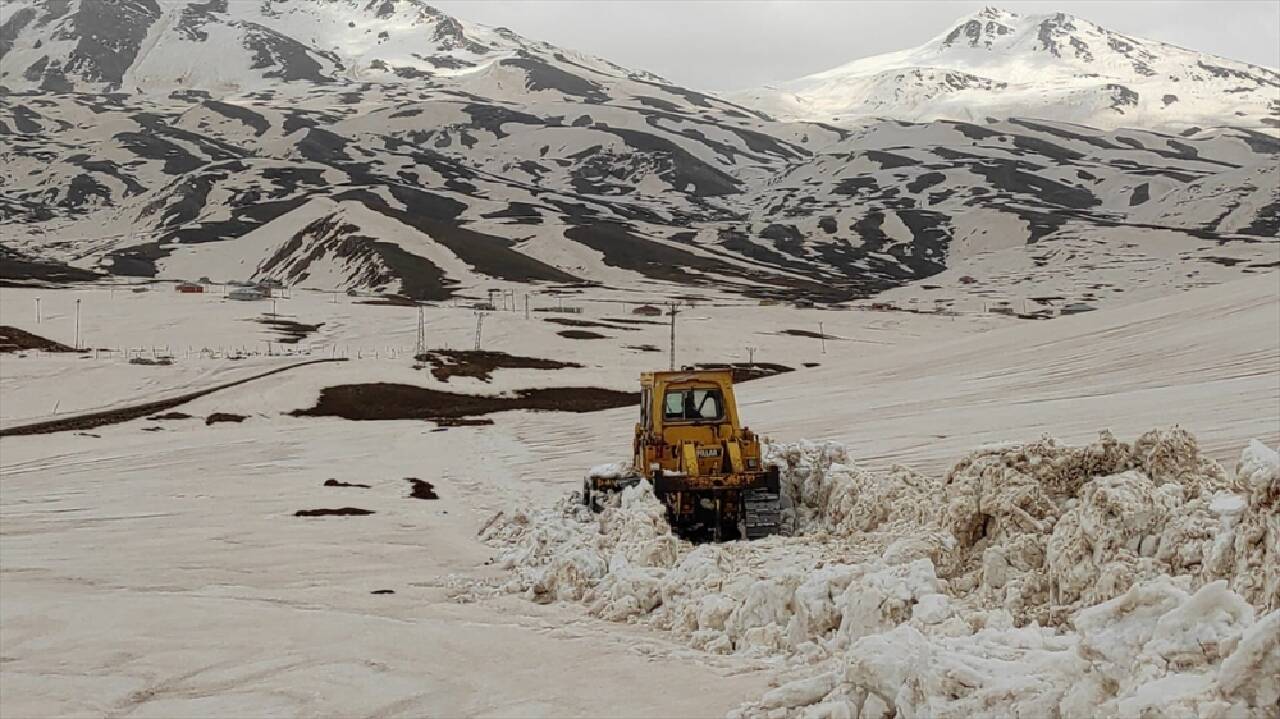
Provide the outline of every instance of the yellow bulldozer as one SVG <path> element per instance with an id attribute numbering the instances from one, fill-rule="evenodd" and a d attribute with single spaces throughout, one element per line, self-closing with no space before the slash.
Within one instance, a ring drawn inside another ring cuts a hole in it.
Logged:
<path id="1" fill-rule="evenodd" d="M 780 532 L 780 485 L 777 467 L 765 467 L 759 436 L 741 425 L 734 395 L 732 370 L 688 370 L 642 373 L 639 423 L 635 425 L 632 472 L 589 475 L 584 483 L 583 498 L 588 505 L 599 509 L 609 494 L 648 478 L 658 499 L 666 505 L 669 523 L 680 536 L 696 541 L 718 541 L 759 538 Z"/>

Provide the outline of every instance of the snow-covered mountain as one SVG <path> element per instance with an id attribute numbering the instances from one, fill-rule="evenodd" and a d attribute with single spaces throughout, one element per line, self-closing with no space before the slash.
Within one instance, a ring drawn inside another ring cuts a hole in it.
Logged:
<path id="1" fill-rule="evenodd" d="M 450 17 L 415 0 L 27 0 L 6 4 L 0 16 L 0 222 L 4 222 L 0 281 L 83 279 L 86 271 L 164 278 L 274 279 L 328 289 L 373 288 L 436 300 L 489 282 L 704 285 L 759 296 L 855 297 L 930 277 L 947 269 L 955 246 L 1044 244 L 1097 229 L 1174 233 L 1206 247 L 1232 243 L 1271 247 L 1280 229 L 1279 140 L 1247 128 L 1110 132 L 1057 122 L 1016 119 L 981 123 L 881 121 L 852 130 L 820 123 L 776 121 L 766 114 L 592 57 Z"/>
<path id="2" fill-rule="evenodd" d="M 1129 127 L 1174 130 L 1196 127 L 1236 126 L 1280 132 L 1280 72 L 1119 33 L 1067 14 L 1023 15 L 987 7 L 916 48 L 866 58 L 796 80 L 725 95 L 782 119 L 854 124 L 880 117 L 919 122 L 941 119 L 978 122 L 991 118 L 1027 117 L 1078 123 L 1101 128 Z"/>
<path id="3" fill-rule="evenodd" d="M 657 76 L 627 71 L 608 62 L 525 39 L 503 28 L 489 28 L 459 21 L 418 0 L 65 0 L 13 0 L 7 4 L 0 39 L 0 83 L 12 90 L 79 91 L 163 91 L 192 88 L 224 93 L 295 87 L 294 81 L 318 83 L 418 80 L 463 74 L 484 76 L 496 87 L 520 72 L 530 75 L 534 84 L 552 87 L 589 99 L 600 91 L 567 76 L 561 66 L 581 67 L 601 76 L 656 81 Z"/>

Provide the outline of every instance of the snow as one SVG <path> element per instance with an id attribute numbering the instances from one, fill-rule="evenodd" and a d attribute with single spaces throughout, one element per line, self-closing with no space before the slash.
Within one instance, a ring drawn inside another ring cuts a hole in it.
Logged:
<path id="1" fill-rule="evenodd" d="M 83 334 L 91 346 L 176 348 L 172 367 L 129 366 L 119 355 L 4 354 L 0 366 L 4 427 L 85 410 L 175 396 L 309 358 L 349 356 L 220 391 L 176 408 L 195 420 L 133 421 L 77 433 L 0 438 L 0 545 L 7 573 L 0 587 L 0 624 L 11 661 L 0 679 L 5 713 L 24 714 L 347 713 L 394 705 L 422 714 L 588 716 L 607 706 L 626 715 L 722 716 L 727 712 L 820 716 L 1036 714 L 1051 704 L 1076 717 L 1102 706 L 1207 713 L 1219 706 L 1267 706 L 1275 649 L 1277 459 L 1275 278 L 1273 274 L 1043 323 L 984 315 L 942 316 L 746 305 L 720 296 L 679 317 L 679 362 L 745 360 L 748 340 L 758 360 L 788 363 L 797 371 L 741 385 L 739 410 L 783 462 L 796 536 L 695 548 L 669 535 L 661 508 L 641 484 L 597 516 L 570 498 L 592 466 L 626 458 L 635 417 L 631 408 L 582 415 L 521 412 L 493 414 L 494 426 L 440 428 L 426 421 L 366 422 L 287 416 L 333 384 L 382 381 L 486 395 L 539 385 L 633 388 L 638 372 L 666 365 L 665 355 L 625 350 L 627 345 L 666 345 L 667 325 L 603 331 L 608 340 L 568 341 L 538 315 L 494 311 L 485 320 L 484 348 L 585 364 L 565 370 L 498 370 L 490 383 L 458 376 L 444 383 L 410 365 L 418 311 L 299 289 L 275 303 L 282 316 L 321 327 L 286 357 L 258 320 L 271 305 L 154 290 L 0 288 L 0 321 L 68 342 L 79 297 Z M 469 307 L 426 306 L 429 345 L 470 349 L 476 320 Z M 582 319 L 607 323 L 638 303 L 666 301 L 651 292 L 595 288 L 577 297 Z M 298 509 L 349 507 L 372 510 L 370 516 L 298 518 Z M 408 499 L 407 476 L 432 481 L 440 500 Z M 823 343 L 780 333 L 819 323 L 836 338 Z M 258 351 L 242 361 L 197 352 L 206 346 Z M 1083 609 L 1113 607 L 1086 631 L 1073 625 Z M 203 424 L 214 411 L 247 415 L 241 424 Z M 1128 680 L 1112 655 L 1154 670 Z M 1090 440 L 1106 425 L 1133 444 Z M 1163 620 L 1165 644 L 1142 638 Z M 1192 650 L 1213 640 L 1218 653 L 1200 659 Z M 1147 593 L 1126 600 L 1128 576 Z M 330 478 L 371 488 L 322 486 Z"/>
<path id="2" fill-rule="evenodd" d="M 958 462 L 945 477 L 913 477 L 909 472 L 871 473 L 850 465 L 840 445 L 804 443 L 770 446 L 769 458 L 783 469 L 784 495 L 792 507 L 795 535 L 754 542 L 695 546 L 673 537 L 647 482 L 625 490 L 598 515 L 571 496 L 548 508 L 499 514 L 485 526 L 484 538 L 499 550 L 498 563 L 511 573 L 502 588 L 538 602 L 579 601 L 590 614 L 610 621 L 648 624 L 705 651 L 774 660 L 800 676 L 731 712 L 729 716 L 856 716 L 878 706 L 902 716 L 1114 715 L 1119 716 L 1269 716 L 1280 682 L 1274 674 L 1278 596 L 1253 593 L 1246 587 L 1258 567 L 1172 559 L 1170 551 L 1137 554 L 1142 532 L 1184 545 L 1183 525 L 1208 510 L 1194 495 L 1233 486 L 1220 466 L 1200 456 L 1194 438 L 1180 430 L 1147 432 L 1130 446 L 1104 434 L 1095 445 L 1066 449 L 1049 440 L 1001 450 L 981 450 Z M 1239 507 L 1248 521 L 1274 516 L 1274 506 Z M 902 556 L 902 540 L 924 542 L 926 556 Z M 1244 450 L 1242 462 L 1253 462 L 1265 447 L 1255 441 Z M 1164 512 L 1155 510 L 1155 482 L 1162 482 Z M 882 517 L 849 510 L 859 506 L 888 509 Z M 943 498 L 921 512 L 923 495 Z"/>
<path id="3" fill-rule="evenodd" d="M 728 98 L 786 120 L 828 122 L 856 126 L 881 117 L 916 122 L 943 119 L 980 123 L 989 118 L 1036 117 L 1103 128 L 1179 129 L 1193 127 L 1242 126 L 1276 135 L 1272 102 L 1280 83 L 1277 71 L 1118 33 L 1066 13 L 1025 15 L 989 8 L 955 22 L 948 30 L 915 48 L 864 58 L 802 78 L 725 94 Z"/>

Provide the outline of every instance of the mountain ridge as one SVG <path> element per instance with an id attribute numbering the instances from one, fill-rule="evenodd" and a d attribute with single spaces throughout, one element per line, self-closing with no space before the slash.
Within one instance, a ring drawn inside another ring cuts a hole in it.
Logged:
<path id="1" fill-rule="evenodd" d="M 6 55 L 2 69 L 25 78 L 25 90 L 0 93 L 0 221 L 8 228 L 0 261 L 0 281 L 33 282 L 94 272 L 149 278 L 275 279 L 317 288 L 376 290 L 435 300 L 493 282 L 559 287 L 585 281 L 613 286 L 706 287 L 756 297 L 846 300 L 925 280 L 946 271 L 958 246 L 1031 247 L 1086 235 L 1184 238 L 1193 273 L 1224 244 L 1241 248 L 1240 272 L 1280 233 L 1280 190 L 1267 185 L 1280 158 L 1280 141 L 1253 129 L 1099 130 L 1063 122 L 1026 119 L 916 122 L 885 120 L 845 128 L 823 123 L 774 121 L 767 114 L 590 56 L 460 21 L 415 0 L 275 0 L 230 6 L 221 0 L 111 0 L 156 17 L 145 33 L 92 23 L 83 0 L 28 0 L 0 19 L 3 40 L 27 48 L 20 62 Z M 221 43 L 234 58 L 202 74 L 145 75 L 147 59 L 190 55 L 183 71 Z M 145 65 L 89 61 L 79 47 L 133 48 Z M 350 27 L 354 12 L 400 23 L 380 41 L 378 28 Z M 323 31 L 358 38 L 342 53 L 311 41 Z"/>
<path id="2" fill-rule="evenodd" d="M 1069 121 L 1105 129 L 1134 128 L 1179 130 L 1194 126 L 1239 126 L 1280 134 L 1280 72 L 1110 30 L 1067 13 L 1023 15 L 989 7 L 961 19 L 920 46 L 860 59 L 790 81 L 723 95 L 784 120 L 819 120 L 848 125 L 878 118 L 918 121 L 945 119 L 980 122 L 990 118 L 1027 117 Z"/>

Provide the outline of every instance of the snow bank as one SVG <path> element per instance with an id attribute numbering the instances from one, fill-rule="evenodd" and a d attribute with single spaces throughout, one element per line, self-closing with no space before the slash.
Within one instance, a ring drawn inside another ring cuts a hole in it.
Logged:
<path id="1" fill-rule="evenodd" d="M 1148 432 L 1129 445 L 1106 433 L 1085 447 L 1064 447 L 1051 440 L 973 451 L 942 477 L 923 476 L 901 467 L 877 474 L 856 467 L 839 444 L 803 442 L 769 447 L 768 459 L 781 467 L 786 519 L 794 534 L 759 541 L 695 546 L 674 537 L 648 484 L 628 488 L 597 515 L 570 497 L 547 509 L 500 515 L 482 532 L 511 574 L 505 589 L 539 601 L 581 601 L 592 615 L 665 629 L 700 650 L 775 660 L 787 682 L 734 713 L 741 716 L 845 717 L 1094 716 L 1275 716 L 1280 685 L 1280 619 L 1276 566 L 1280 566 L 1280 457 L 1256 440 L 1244 449 L 1234 479 L 1201 454 L 1193 436 L 1177 428 Z"/>

